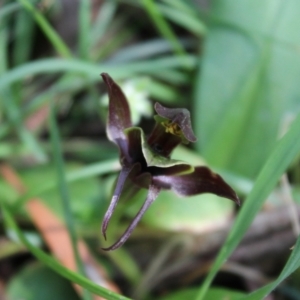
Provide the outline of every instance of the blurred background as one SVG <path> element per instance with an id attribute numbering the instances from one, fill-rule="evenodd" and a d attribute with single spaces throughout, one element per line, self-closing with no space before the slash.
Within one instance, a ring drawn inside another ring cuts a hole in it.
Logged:
<path id="1" fill-rule="evenodd" d="M 2 0 L 0 8 L 0 201 L 2 210 L 0 216 L 0 300 L 29 299 L 102 299 L 91 294 L 93 282 L 111 290 L 117 294 L 99 294 L 108 299 L 123 299 L 118 294 L 134 299 L 239 299 L 276 280 L 266 300 L 300 299 L 300 260 L 296 253 L 288 259 L 299 234 L 300 194 L 299 137 L 295 126 L 289 131 L 300 110 L 300 34 L 300 3 L 295 0 L 247 0 L 243 1 L 223 0 L 24 0 L 14 1 Z M 197 165 L 207 165 L 220 174 L 237 192 L 242 202 L 239 223 L 233 223 L 240 210 L 233 202 L 208 194 L 181 199 L 171 192 L 162 192 L 123 247 L 113 252 L 105 252 L 100 247 L 107 247 L 120 236 L 144 200 L 145 190 L 129 203 L 120 202 L 105 242 L 100 230 L 103 217 L 111 198 L 113 186 L 119 170 L 118 149 L 105 137 L 108 100 L 105 87 L 100 76 L 102 72 L 109 73 L 122 88 L 130 104 L 133 122 L 149 134 L 154 123 L 153 104 L 157 101 L 168 107 L 183 107 L 190 110 L 197 143 L 176 149 L 172 157 Z M 221 247 L 233 227 L 233 233 L 224 245 L 235 249 L 229 259 L 229 253 L 203 298 L 199 294 L 199 289 L 209 272 Z M 71 282 L 82 283 L 75 271 L 90 279 L 85 290 Z M 279 146 L 278 140 L 292 132 Z M 242 230 L 243 216 L 248 217 Z"/>

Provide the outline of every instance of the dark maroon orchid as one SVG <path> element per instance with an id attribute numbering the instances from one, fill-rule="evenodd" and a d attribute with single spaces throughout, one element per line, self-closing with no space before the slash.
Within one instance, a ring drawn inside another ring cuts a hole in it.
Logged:
<path id="1" fill-rule="evenodd" d="M 158 114 L 154 116 L 156 123 L 148 139 L 141 128 L 132 126 L 129 106 L 125 96 L 120 88 L 107 73 L 101 73 L 102 77 L 107 87 L 109 96 L 109 103 L 107 129 L 108 138 L 118 146 L 120 154 L 120 160 L 122 168 L 118 178 L 113 196 L 103 221 L 102 228 L 102 232 L 105 238 L 108 225 L 126 182 L 130 181 L 135 187 L 148 189 L 148 194 L 144 203 L 126 230 L 116 243 L 103 250 L 113 250 L 118 248 L 124 244 L 148 208 L 154 201 L 157 197 L 161 189 L 170 189 L 182 196 L 187 196 L 205 193 L 212 193 L 219 196 L 230 199 L 239 204 L 239 200 L 236 194 L 230 186 L 223 180 L 221 176 L 213 172 L 208 168 L 204 166 L 200 166 L 194 167 L 184 162 L 171 159 L 170 155 L 173 149 L 181 143 L 195 142 L 196 138 L 191 127 L 190 114 L 188 110 L 167 108 L 158 103 L 155 104 L 155 109 Z"/>

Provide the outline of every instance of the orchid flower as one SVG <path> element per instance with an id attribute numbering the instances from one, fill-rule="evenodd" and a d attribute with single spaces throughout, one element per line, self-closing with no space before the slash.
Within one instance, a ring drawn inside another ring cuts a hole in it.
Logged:
<path id="1" fill-rule="evenodd" d="M 211 193 L 232 200 L 239 205 L 240 201 L 233 189 L 223 180 L 221 176 L 213 172 L 207 166 L 199 166 L 195 167 L 182 161 L 171 159 L 170 156 L 173 149 L 181 143 L 186 144 L 197 140 L 193 132 L 191 125 L 190 114 L 188 110 L 183 108 L 167 108 L 156 102 L 154 107 L 157 114 L 154 117 L 155 121 L 155 125 L 148 138 L 140 127 L 133 127 L 131 121 L 129 105 L 125 96 L 121 89 L 106 72 L 101 74 L 107 88 L 109 97 L 109 102 L 107 128 L 107 135 L 110 140 L 118 146 L 119 150 L 120 161 L 122 168 L 118 177 L 114 193 L 104 218 L 102 225 L 102 233 L 106 240 L 106 231 L 110 220 L 115 209 L 125 184 L 128 180 L 135 186 L 148 189 L 148 193 L 144 203 L 123 234 L 113 245 L 103 250 L 115 250 L 124 244 L 148 208 L 155 200 L 162 189 L 169 189 L 182 196 L 188 196 L 205 193 Z"/>

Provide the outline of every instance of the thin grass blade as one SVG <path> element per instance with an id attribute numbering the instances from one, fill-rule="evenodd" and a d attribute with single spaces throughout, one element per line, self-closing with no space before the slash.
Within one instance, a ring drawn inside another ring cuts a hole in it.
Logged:
<path id="1" fill-rule="evenodd" d="M 23 6 L 33 17 L 42 30 L 58 53 L 63 57 L 69 58 L 72 56 L 70 50 L 61 38 L 52 27 L 43 15 L 27 0 L 19 0 L 19 1 Z"/>
<path id="2" fill-rule="evenodd" d="M 84 276 L 85 274 L 84 267 L 78 251 L 77 235 L 76 234 L 75 226 L 71 210 L 70 198 L 66 180 L 64 165 L 62 154 L 62 150 L 60 146 L 60 141 L 58 127 L 55 119 L 54 104 L 51 105 L 50 122 L 50 127 L 51 141 L 53 149 L 53 152 L 55 163 L 57 170 L 57 184 L 60 191 L 62 204 L 66 225 L 69 232 L 73 250 L 77 265 L 78 271 Z M 92 298 L 91 294 L 84 291 L 83 295 L 85 300 L 91 300 Z"/>
<path id="3" fill-rule="evenodd" d="M 228 236 L 207 277 L 199 291 L 197 300 L 203 299 L 213 279 L 222 265 L 226 261 L 243 237 L 245 233 L 267 197 L 273 189 L 281 176 L 292 162 L 300 153 L 300 134 L 299 130 L 300 126 L 300 113 L 294 121 L 290 129 L 280 141 L 276 145 L 269 158 L 260 173 L 250 193 L 246 199 Z"/>

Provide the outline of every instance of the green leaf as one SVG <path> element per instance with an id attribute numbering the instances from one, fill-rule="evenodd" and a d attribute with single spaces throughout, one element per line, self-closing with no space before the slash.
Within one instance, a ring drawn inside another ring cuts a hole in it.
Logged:
<path id="1" fill-rule="evenodd" d="M 270 154 L 283 127 L 286 115 L 291 109 L 294 114 L 300 110 L 298 98 L 300 93 L 298 79 L 300 75 L 300 60 L 297 49 L 300 43 L 300 37 L 297 29 L 300 25 L 300 20 L 296 12 L 299 8 L 299 1 L 292 0 L 287 3 L 280 1 L 268 1 L 250 0 L 238 2 L 231 0 L 213 1 L 209 20 L 211 25 L 207 35 L 204 55 L 201 59 L 201 70 L 195 84 L 196 89 L 195 108 L 197 113 L 196 134 L 202 138 L 197 147 L 209 163 L 221 168 L 226 168 L 246 176 L 254 178 Z"/>
<path id="2" fill-rule="evenodd" d="M 299 136 L 300 120 L 300 113 L 297 118 L 293 123 L 290 129 L 286 134 L 276 145 L 270 156 L 259 175 L 255 183 L 253 188 L 243 204 L 236 220 L 228 236 L 224 245 L 221 250 L 199 292 L 197 300 L 203 299 L 204 296 L 212 280 L 222 265 L 228 258 L 241 240 L 256 215 L 267 197 L 274 188 L 278 180 L 294 159 L 299 155 L 300 149 L 300 140 Z"/>
<path id="3" fill-rule="evenodd" d="M 11 279 L 6 290 L 7 296 L 11 299 L 38 300 L 42 299 L 45 300 L 50 300 L 54 299 L 59 300 L 71 299 L 78 300 L 80 299 L 71 285 L 67 280 L 60 276 L 52 270 L 39 263 L 35 263 L 29 265 L 24 268 L 16 275 Z"/>

